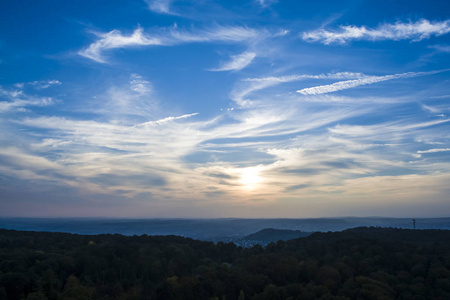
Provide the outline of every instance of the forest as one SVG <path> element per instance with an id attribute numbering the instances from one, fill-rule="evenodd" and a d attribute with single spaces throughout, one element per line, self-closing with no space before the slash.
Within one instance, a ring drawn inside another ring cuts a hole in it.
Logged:
<path id="1" fill-rule="evenodd" d="M 338 232 L 314 233 L 306 237 L 285 241 L 272 242 L 265 247 L 258 245 L 248 248 L 239 247 L 232 243 L 213 243 L 175 236 L 82 235 L 64 233 L 21 231 L 0 229 L 0 299 L 52 300 L 57 299 L 71 300 L 80 299 L 206 299 L 210 300 L 255 299 L 311 299 L 334 300 L 357 299 L 450 299 L 450 230 L 413 230 L 371 227 L 361 227 Z"/>

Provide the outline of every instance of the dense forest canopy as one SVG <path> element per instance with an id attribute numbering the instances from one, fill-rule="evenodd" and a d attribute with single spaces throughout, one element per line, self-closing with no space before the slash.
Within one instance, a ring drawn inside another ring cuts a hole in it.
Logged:
<path id="1" fill-rule="evenodd" d="M 264 248 L 258 245 L 250 248 L 241 248 L 232 243 L 212 243 L 174 236 L 79 235 L 75 234 L 0 230 L 0 299 L 200 299 L 374 299 L 450 299 L 450 232 L 445 230 L 410 230 L 386 228 L 357 228 L 339 232 L 315 233 L 307 237 L 273 243 Z"/>

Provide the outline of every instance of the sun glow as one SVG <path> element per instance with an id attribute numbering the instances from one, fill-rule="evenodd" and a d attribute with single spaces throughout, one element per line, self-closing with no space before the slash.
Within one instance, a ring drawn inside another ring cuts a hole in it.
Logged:
<path id="1" fill-rule="evenodd" d="M 261 178 L 259 175 L 259 169 L 255 167 L 248 167 L 250 168 L 245 168 L 241 170 L 241 175 L 240 182 L 246 190 L 251 190 L 255 189 L 257 185 L 261 182 Z"/>

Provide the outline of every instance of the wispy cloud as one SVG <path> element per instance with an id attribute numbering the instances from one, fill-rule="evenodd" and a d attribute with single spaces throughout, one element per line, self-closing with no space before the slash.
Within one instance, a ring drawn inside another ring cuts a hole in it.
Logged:
<path id="1" fill-rule="evenodd" d="M 315 75 L 301 74 L 303 75 L 293 75 L 281 76 L 277 77 L 273 76 L 260 78 L 247 78 L 243 81 L 258 82 L 264 82 L 277 83 L 290 82 L 303 80 L 310 79 L 348 79 L 368 77 L 369 76 L 362 73 L 346 72 L 338 72 L 334 73 L 331 73 Z"/>
<path id="2" fill-rule="evenodd" d="M 261 7 L 265 8 L 278 2 L 278 0 L 256 0 L 256 1 Z"/>
<path id="3" fill-rule="evenodd" d="M 390 80 L 397 79 L 402 79 L 430 75 L 442 72 L 448 71 L 446 68 L 445 70 L 441 70 L 425 72 L 410 72 L 398 74 L 381 76 L 368 76 L 363 78 L 352 80 L 341 81 L 331 84 L 318 86 L 297 90 L 298 93 L 305 95 L 315 95 L 329 93 L 348 89 L 356 87 Z"/>
<path id="4" fill-rule="evenodd" d="M 432 36 L 440 36 L 450 32 L 450 20 L 440 21 L 431 21 L 424 19 L 422 19 L 415 22 L 410 22 L 406 23 L 398 22 L 394 24 L 382 24 L 373 29 L 362 26 L 340 26 L 340 29 L 331 31 L 324 29 L 320 29 L 309 32 L 304 32 L 301 36 L 303 40 L 310 42 L 320 42 L 327 45 L 332 44 L 344 44 L 352 40 L 368 40 L 372 41 L 387 40 L 407 40 L 418 41 L 429 38 Z"/>
<path id="5" fill-rule="evenodd" d="M 188 31 L 174 27 L 170 28 L 169 34 L 165 37 L 169 43 L 175 44 L 182 43 L 205 42 L 249 42 L 253 40 L 269 37 L 270 33 L 263 30 L 258 30 L 246 27 L 238 26 L 216 26 L 210 28 Z"/>
<path id="6" fill-rule="evenodd" d="M 143 77 L 137 74 L 132 74 L 130 77 L 130 89 L 140 94 L 147 94 L 152 91 L 152 87 L 150 82 L 146 80 L 143 79 Z"/>
<path id="7" fill-rule="evenodd" d="M 39 98 L 23 100 L 17 99 L 19 100 L 9 101 L 1 101 L 0 104 L 0 112 L 13 111 L 26 111 L 25 107 L 30 106 L 47 106 L 52 105 L 56 102 L 53 98 L 49 97 L 42 97 L 44 98 Z"/>
<path id="8" fill-rule="evenodd" d="M 136 6 L 114 1 L 109 7 L 99 6 L 83 19 L 97 30 L 75 49 L 76 57 L 87 64 L 77 65 L 68 61 L 74 57 L 66 52 L 74 44 L 64 40 L 52 46 L 53 56 L 67 59 L 53 59 L 49 68 L 47 47 L 33 47 L 33 31 L 26 28 L 40 24 L 18 21 L 10 27 L 25 26 L 22 38 L 31 41 L 6 48 L 2 64 L 10 74 L 0 85 L 0 199 L 0 214 L 21 212 L 19 205 L 35 204 L 22 211 L 44 214 L 53 206 L 53 215 L 86 214 L 82 209 L 90 206 L 90 214 L 104 216 L 191 217 L 195 216 L 294 217 L 374 213 L 371 208 L 407 207 L 412 202 L 426 204 L 423 200 L 445 203 L 449 209 L 450 147 L 450 114 L 448 81 L 450 72 L 438 74 L 448 67 L 450 17 L 423 4 L 428 19 L 385 19 L 380 15 L 374 15 L 371 23 L 344 23 L 340 15 L 310 4 L 293 14 L 295 1 L 252 0 L 240 7 L 229 1 L 179 0 L 139 0 Z M 367 6 L 339 5 L 347 20 L 357 20 Z M 57 20 L 72 14 L 62 10 L 53 22 L 71 37 L 77 29 Z M 101 14 L 102 10 L 123 13 L 120 18 Z M 33 60 L 35 71 L 27 72 L 27 62 Z M 353 44 L 340 49 L 323 45 Z M 402 16 L 401 8 L 389 14 Z M 442 205 L 433 205 L 443 213 Z"/>
<path id="9" fill-rule="evenodd" d="M 145 32 L 140 26 L 130 35 L 124 35 L 120 30 L 115 30 L 105 33 L 94 33 L 100 38 L 85 49 L 78 52 L 79 55 L 86 57 L 100 63 L 107 63 L 103 55 L 104 51 L 121 48 L 149 46 L 166 46 L 187 43 L 214 42 L 223 42 L 227 43 L 244 42 L 248 43 L 252 40 L 265 37 L 269 35 L 267 32 L 258 31 L 250 28 L 242 27 L 218 26 L 212 27 L 205 29 L 187 31 L 174 26 L 175 27 L 161 28 L 150 34 Z"/>
<path id="10" fill-rule="evenodd" d="M 0 103 L 0 112 L 17 111 L 26 111 L 28 106 L 48 106 L 52 105 L 57 101 L 52 97 L 41 97 L 30 95 L 24 92 L 23 88 L 26 83 L 21 83 L 19 84 L 15 84 L 16 89 L 10 90 L 6 90 L 0 87 Z M 41 84 L 41 82 L 37 83 L 31 82 L 33 83 L 27 83 L 33 85 Z M 48 83 L 44 84 L 52 85 Z"/>
<path id="11" fill-rule="evenodd" d="M 26 86 L 31 86 L 35 88 L 36 89 L 46 89 L 52 86 L 57 85 L 61 85 L 62 83 L 61 81 L 57 80 L 44 80 L 42 81 L 23 82 L 14 84 L 15 87 L 21 89 L 22 89 Z"/>
<path id="12" fill-rule="evenodd" d="M 253 151 L 272 143 L 263 140 L 268 137 L 310 130 L 350 116 L 352 112 L 325 111 L 314 115 L 291 110 L 288 114 L 281 109 L 276 111 L 269 109 L 242 111 L 235 115 L 232 122 L 221 122 L 217 117 L 205 121 L 191 120 L 197 113 L 166 117 L 132 126 L 132 121 L 140 119 L 130 115 L 128 111 L 120 109 L 121 116 L 128 122 L 115 122 L 120 116 L 108 121 L 108 114 L 102 113 L 103 120 L 80 119 L 50 116 L 30 117 L 10 122 L 38 131 L 45 129 L 46 134 L 41 135 L 20 152 L 26 161 L 34 160 L 53 163 L 52 170 L 41 164 L 35 164 L 26 175 L 21 170 L 20 157 L 1 172 L 12 174 L 24 180 L 36 178 L 52 181 L 94 194 L 119 194 L 124 197 L 132 198 L 141 193 L 148 193 L 164 199 L 190 197 L 200 199 L 204 198 L 210 187 L 214 187 L 224 194 L 220 197 L 241 194 L 247 179 L 240 178 L 254 171 L 262 172 L 264 167 L 252 168 L 253 160 L 234 158 L 224 160 L 220 155 L 230 155 L 230 148 L 226 151 L 218 151 L 222 145 L 221 139 L 236 139 L 231 151 Z M 183 158 L 194 153 L 201 153 L 203 157 L 210 157 L 211 163 L 187 163 Z M 223 178 L 205 175 L 219 169 L 229 177 Z M 164 183 L 164 185 L 146 184 L 144 180 L 136 180 L 148 176 L 148 182 Z M 261 139 L 261 143 L 247 142 L 250 137 L 254 139 Z M 138 75 L 133 74 L 131 80 L 145 80 Z M 295 116 L 299 113 L 306 115 L 300 121 Z M 117 174 L 124 177 L 120 180 L 114 179 Z M 118 87 L 128 91 L 127 85 Z M 170 187 L 177 187 L 175 191 Z"/>
<path id="13" fill-rule="evenodd" d="M 449 105 L 433 105 L 433 106 L 422 104 L 421 106 L 423 110 L 424 110 L 430 113 L 435 114 L 435 116 L 445 117 L 447 115 L 443 114 L 450 111 L 450 107 L 447 106 Z"/>
<path id="14" fill-rule="evenodd" d="M 240 105 L 244 106 L 252 102 L 247 98 L 251 93 L 270 87 L 285 83 L 313 79 L 349 79 L 362 78 L 369 77 L 363 73 L 345 72 L 335 72 L 337 73 L 332 73 L 313 75 L 305 74 L 295 75 L 277 76 L 273 76 L 257 78 L 246 78 L 242 80 L 243 84 L 232 92 L 231 97 L 234 101 Z"/>
<path id="15" fill-rule="evenodd" d="M 433 45 L 428 48 L 431 48 L 437 50 L 439 52 L 450 53 L 450 46 L 448 45 Z"/>
<path id="16" fill-rule="evenodd" d="M 233 71 L 240 70 L 244 68 L 250 64 L 256 56 L 256 53 L 252 52 L 245 52 L 238 55 L 232 55 L 230 61 L 223 63 L 220 67 L 212 69 L 209 70 L 211 71 Z"/>
<path id="17" fill-rule="evenodd" d="M 434 148 L 436 149 L 423 150 L 417 151 L 417 153 L 422 154 L 431 153 L 446 152 L 450 151 L 450 148 Z"/>
<path id="18" fill-rule="evenodd" d="M 119 30 L 114 30 L 107 33 L 98 33 L 96 34 L 100 39 L 95 42 L 85 49 L 77 53 L 85 57 L 101 63 L 105 63 L 106 61 L 102 55 L 105 50 L 129 47 L 152 45 L 163 45 L 164 43 L 158 38 L 153 37 L 149 37 L 143 33 L 143 29 L 139 26 L 132 34 L 128 36 L 123 35 Z"/>
<path id="19" fill-rule="evenodd" d="M 147 126 L 156 125 L 160 125 L 167 122 L 175 120 L 185 119 L 199 114 L 197 113 L 193 113 L 189 114 L 185 114 L 180 116 L 174 117 L 173 116 L 169 117 L 168 117 L 154 121 L 151 121 L 135 125 L 135 127 Z"/>
<path id="20" fill-rule="evenodd" d="M 60 85 L 63 83 L 58 80 L 50 80 L 46 81 L 34 81 L 29 83 L 29 84 L 34 86 L 39 89 L 44 89 L 48 88 L 53 85 Z"/>
<path id="21" fill-rule="evenodd" d="M 80 109 L 85 112 L 102 115 L 108 119 L 113 119 L 117 122 L 123 122 L 130 125 L 150 119 L 157 118 L 157 114 L 155 114 L 159 109 L 160 103 L 154 90 L 152 83 L 139 74 L 131 73 L 126 82 L 120 80 L 101 88 L 92 99 L 83 105 Z"/>
<path id="22" fill-rule="evenodd" d="M 327 129 L 331 132 L 343 135 L 360 136 L 377 136 L 390 133 L 406 132 L 410 130 L 415 130 L 425 128 L 436 125 L 450 122 L 450 119 L 438 119 L 433 121 L 414 123 L 389 123 L 374 125 L 359 126 L 355 125 L 354 126 L 348 125 L 336 125 L 335 127 Z"/>
<path id="23" fill-rule="evenodd" d="M 114 107 L 114 119 L 105 111 L 100 119 L 91 119 L 89 115 L 74 117 L 37 116 L 11 120 L 10 125 L 16 125 L 38 134 L 29 138 L 20 151 L 10 147 L 0 149 L 6 163 L 0 166 L 0 173 L 25 180 L 43 180 L 80 191 L 94 199 L 101 199 L 99 195 L 126 198 L 129 202 L 151 193 L 151 198 L 178 201 L 191 204 L 193 199 L 215 204 L 227 201 L 229 206 L 247 204 L 256 198 L 275 203 L 280 196 L 287 197 L 318 199 L 328 194 L 356 197 L 365 190 L 351 193 L 352 179 L 375 178 L 381 173 L 398 172 L 402 174 L 436 172 L 447 167 L 402 160 L 402 151 L 417 154 L 417 148 L 424 145 L 410 145 L 409 139 L 416 134 L 430 132 L 429 138 L 438 141 L 435 126 L 449 122 L 441 119 L 423 123 L 409 120 L 399 123 L 383 123 L 370 126 L 350 126 L 347 120 L 373 113 L 373 106 L 365 105 L 326 107 L 297 101 L 273 103 L 273 91 L 267 91 L 269 101 L 261 102 L 259 106 L 240 108 L 211 119 L 199 120 L 194 113 L 167 116 L 167 111 L 158 111 L 130 114 L 130 106 L 152 93 L 151 84 L 138 74 L 132 74 L 122 85 L 118 84 L 113 93 L 108 92 L 100 102 L 112 103 L 127 98 L 120 108 Z M 314 75 L 296 75 L 277 77 L 249 78 L 243 83 L 252 84 L 279 83 L 310 79 L 315 80 L 353 78 L 360 79 L 368 76 L 361 73 L 344 72 Z M 144 101 L 132 111 L 145 111 L 146 106 Z M 378 188 L 386 183 L 373 179 Z M 115 122 L 122 117 L 125 122 Z M 404 155 L 411 161 L 411 154 Z M 413 148 L 406 151 L 406 145 Z"/>
<path id="24" fill-rule="evenodd" d="M 435 114 L 441 113 L 441 110 L 434 107 L 432 107 L 428 105 L 423 104 L 422 107 L 425 110 Z"/>
<path id="25" fill-rule="evenodd" d="M 154 12 L 162 14 L 174 14 L 174 13 L 170 11 L 170 6 L 173 1 L 174 0 L 145 0 L 145 1 L 147 4 L 149 9 Z"/>

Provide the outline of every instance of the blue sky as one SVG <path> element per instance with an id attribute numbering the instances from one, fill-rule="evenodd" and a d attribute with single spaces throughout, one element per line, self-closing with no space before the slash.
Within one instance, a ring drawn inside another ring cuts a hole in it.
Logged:
<path id="1" fill-rule="evenodd" d="M 446 1 L 287 1 L 278 0 L 226 1 L 195 0 L 95 1 L 7 1 L 0 2 L 0 216 L 55 217 L 279 217 L 292 218 L 344 216 L 440 217 L 450 214 L 450 4 Z"/>

